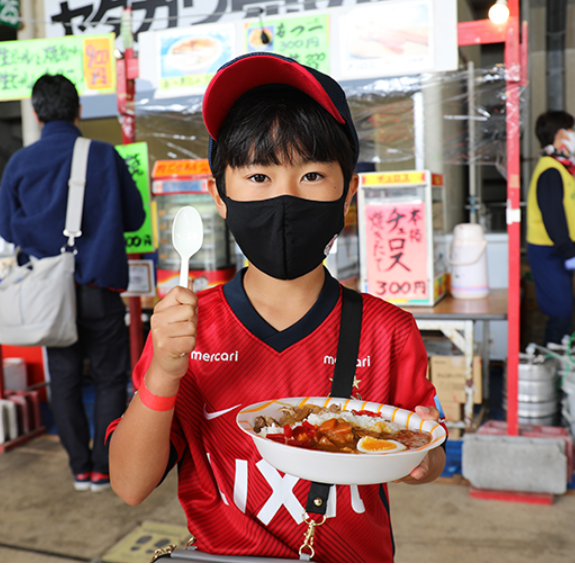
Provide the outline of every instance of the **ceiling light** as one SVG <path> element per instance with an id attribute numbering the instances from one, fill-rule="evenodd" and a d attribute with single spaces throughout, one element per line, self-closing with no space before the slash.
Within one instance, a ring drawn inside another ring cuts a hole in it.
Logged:
<path id="1" fill-rule="evenodd" d="M 491 22 L 497 25 L 505 23 L 509 17 L 509 9 L 507 5 L 507 0 L 496 0 L 495 4 L 493 4 L 489 10 L 488 15 Z"/>

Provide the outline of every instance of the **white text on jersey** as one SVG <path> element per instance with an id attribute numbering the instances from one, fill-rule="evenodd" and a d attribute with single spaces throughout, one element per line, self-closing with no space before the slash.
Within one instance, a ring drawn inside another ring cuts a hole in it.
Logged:
<path id="1" fill-rule="evenodd" d="M 304 508 L 294 494 L 293 489 L 300 479 L 288 474 L 281 475 L 276 469 L 262 459 L 256 463 L 256 468 L 272 490 L 271 494 L 258 513 L 257 518 L 263 523 L 268 525 L 282 507 L 286 509 L 296 523 L 300 524 L 303 520 L 302 516 Z M 248 493 L 248 461 L 236 459 L 233 498 L 234 503 L 241 512 L 246 513 Z M 350 485 L 350 500 L 353 511 L 358 514 L 365 513 L 365 507 L 357 485 Z M 332 485 L 328 500 L 326 518 L 335 517 L 337 510 L 337 494 L 336 487 Z M 224 504 L 229 505 L 228 499 L 217 485 Z M 213 469 L 213 464 L 210 454 L 206 454 Z"/>
<path id="2" fill-rule="evenodd" d="M 229 353 L 227 352 L 207 353 L 203 353 L 198 351 L 193 351 L 190 355 L 192 360 L 195 360 L 207 362 L 219 361 L 232 362 L 238 362 L 239 354 L 237 350 L 234 352 Z"/>
<path id="3" fill-rule="evenodd" d="M 361 359 L 357 359 L 356 367 L 369 367 L 370 365 L 370 357 L 369 355 Z M 328 355 L 324 356 L 324 364 L 335 365 L 336 361 L 336 357 L 335 357 Z"/>

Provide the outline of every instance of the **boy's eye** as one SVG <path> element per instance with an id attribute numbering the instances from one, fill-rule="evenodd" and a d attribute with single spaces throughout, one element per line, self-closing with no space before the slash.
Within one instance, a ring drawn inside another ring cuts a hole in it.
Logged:
<path id="1" fill-rule="evenodd" d="M 305 175 L 304 174 L 304 179 L 311 182 L 316 181 L 322 178 L 322 175 L 316 172 L 312 172 Z"/>
<path id="2" fill-rule="evenodd" d="M 257 183 L 261 183 L 265 182 L 268 178 L 266 175 L 262 174 L 256 174 L 249 177 L 249 178 L 255 182 Z"/>

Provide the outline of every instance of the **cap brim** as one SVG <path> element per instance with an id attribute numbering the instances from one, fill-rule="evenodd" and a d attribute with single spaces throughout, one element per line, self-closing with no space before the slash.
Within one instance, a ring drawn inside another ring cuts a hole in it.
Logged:
<path id="1" fill-rule="evenodd" d="M 246 92 L 260 86 L 270 84 L 283 84 L 292 86 L 304 92 L 316 101 L 334 117 L 339 123 L 346 124 L 345 120 L 337 109 L 324 87 L 313 73 L 313 69 L 307 68 L 292 60 L 272 54 L 258 54 L 245 55 L 237 59 L 228 65 L 220 68 L 208 86 L 203 99 L 203 116 L 206 127 L 211 137 L 217 141 L 219 129 L 236 100 Z"/>

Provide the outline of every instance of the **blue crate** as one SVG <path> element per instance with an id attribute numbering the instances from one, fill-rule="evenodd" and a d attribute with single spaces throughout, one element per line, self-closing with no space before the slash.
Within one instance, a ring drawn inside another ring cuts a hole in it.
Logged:
<path id="1" fill-rule="evenodd" d="M 443 477 L 451 477 L 454 475 L 462 475 L 462 445 L 463 441 L 460 439 L 448 439 L 445 444 L 446 450 L 446 463 L 443 471 L 441 475 Z"/>

